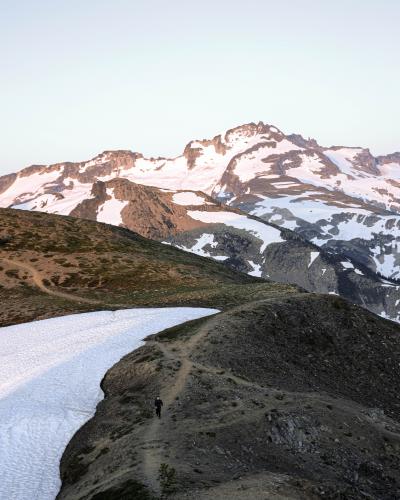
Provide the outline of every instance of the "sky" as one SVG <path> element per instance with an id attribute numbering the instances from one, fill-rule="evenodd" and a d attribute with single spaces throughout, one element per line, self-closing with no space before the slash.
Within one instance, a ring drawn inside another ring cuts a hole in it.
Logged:
<path id="1" fill-rule="evenodd" d="M 400 151 L 400 63 L 400 2 L 396 0 L 246 0 L 205 0 L 201 2 L 186 0 L 79 0 L 0 0 L 0 113 L 2 126 L 0 136 L 0 175 L 21 169 L 27 165 L 86 160 L 107 149 L 128 149 L 141 152 L 148 156 L 178 156 L 189 140 L 207 138 L 243 123 L 263 121 L 276 126 L 286 133 L 297 133 L 317 139 L 321 145 L 368 146 L 375 155 Z"/>

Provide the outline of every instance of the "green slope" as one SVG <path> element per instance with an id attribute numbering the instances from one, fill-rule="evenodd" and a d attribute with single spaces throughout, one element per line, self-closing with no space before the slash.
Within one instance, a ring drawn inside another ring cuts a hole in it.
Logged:
<path id="1" fill-rule="evenodd" d="M 236 272 L 210 259 L 203 258 L 144 238 L 128 230 L 90 221 L 43 213 L 5 209 L 0 209 L 0 326 L 63 314 L 109 308 L 144 306 L 168 306 L 185 305 L 208 306 L 223 308 L 252 299 L 259 299 L 278 294 L 295 292 L 296 288 L 289 285 L 279 285 Z M 43 285 L 41 290 L 33 278 L 34 271 L 38 275 Z"/>

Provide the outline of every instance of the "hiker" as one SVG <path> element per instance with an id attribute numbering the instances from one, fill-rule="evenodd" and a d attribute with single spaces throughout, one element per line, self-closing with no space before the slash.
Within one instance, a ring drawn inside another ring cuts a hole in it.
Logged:
<path id="1" fill-rule="evenodd" d="M 157 396 L 155 400 L 156 414 L 160 419 L 161 417 L 161 407 L 163 406 L 163 402 L 159 396 Z"/>

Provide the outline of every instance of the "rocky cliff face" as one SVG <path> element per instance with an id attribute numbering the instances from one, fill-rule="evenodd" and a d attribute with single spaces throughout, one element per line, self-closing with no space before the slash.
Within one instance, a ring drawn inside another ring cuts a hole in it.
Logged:
<path id="1" fill-rule="evenodd" d="M 257 252 L 250 235 L 254 235 L 253 222 L 226 222 L 223 215 L 213 221 L 203 214 L 220 203 L 258 217 L 274 226 L 296 233 L 320 249 L 321 254 L 337 255 L 339 262 L 350 262 L 359 272 L 355 280 L 360 291 L 345 296 L 393 319 L 398 318 L 395 282 L 387 283 L 379 290 L 379 280 L 375 278 L 374 293 L 366 292 L 362 274 L 372 276 L 366 269 L 391 280 L 400 278 L 400 153 L 374 158 L 368 149 L 337 146 L 325 148 L 312 139 L 305 139 L 299 135 L 286 135 L 275 127 L 259 122 L 236 127 L 209 140 L 191 141 L 178 158 L 145 158 L 141 154 L 128 151 L 106 151 L 87 162 L 28 167 L 17 174 L 0 178 L 0 205 L 82 217 L 128 227 L 146 236 L 166 241 L 186 249 L 223 260 L 241 270 L 276 279 L 292 280 L 311 290 L 341 293 L 349 287 L 348 280 L 329 280 L 330 272 L 316 263 L 308 268 L 310 250 L 305 251 L 295 265 L 279 266 L 279 258 L 272 259 L 272 247 L 277 241 L 267 241 L 262 252 Z M 172 197 L 180 192 L 195 192 L 201 201 L 178 203 Z M 212 223 L 220 224 L 211 240 L 210 232 L 201 232 Z M 293 275 L 282 276 L 282 268 Z M 379 295 L 379 299 L 365 298 Z"/>
<path id="2" fill-rule="evenodd" d="M 70 215 L 81 218 L 117 225 L 121 225 L 146 237 L 159 240 L 164 239 L 179 232 L 204 226 L 206 224 L 188 217 L 186 208 L 173 202 L 171 192 L 133 183 L 125 179 L 116 178 L 106 182 L 98 181 L 94 183 L 91 193 L 91 198 L 84 200 L 73 209 Z"/>

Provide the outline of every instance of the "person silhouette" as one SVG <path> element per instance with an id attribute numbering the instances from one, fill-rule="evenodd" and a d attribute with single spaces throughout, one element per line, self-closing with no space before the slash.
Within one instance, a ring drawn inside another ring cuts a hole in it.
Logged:
<path id="1" fill-rule="evenodd" d="M 158 416 L 158 418 L 161 418 L 161 407 L 163 406 L 163 402 L 159 396 L 157 396 L 154 403 L 155 404 L 156 412 L 156 416 Z"/>

